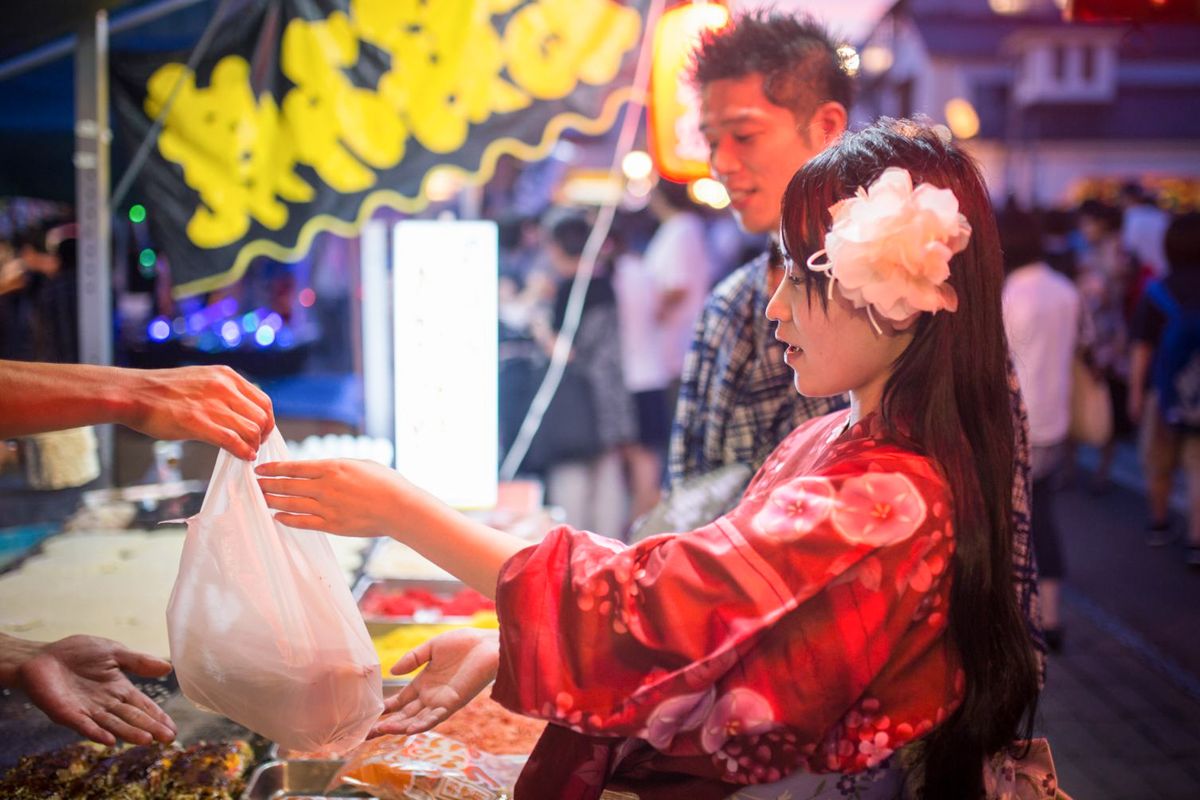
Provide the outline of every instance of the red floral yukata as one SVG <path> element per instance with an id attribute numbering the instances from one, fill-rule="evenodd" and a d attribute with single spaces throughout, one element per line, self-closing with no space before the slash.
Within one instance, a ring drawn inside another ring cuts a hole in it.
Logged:
<path id="1" fill-rule="evenodd" d="M 516 786 L 519 800 L 598 798 L 606 785 L 631 789 L 643 800 L 724 798 L 740 785 L 775 782 L 792 771 L 855 773 L 877 768 L 898 748 L 937 725 L 960 702 L 963 679 L 956 652 L 946 633 L 953 537 L 948 485 L 931 461 L 887 439 L 875 414 L 844 432 L 849 410 L 811 420 L 790 434 L 764 463 L 733 512 L 691 533 L 659 535 L 630 546 L 566 527 L 555 528 L 542 543 L 517 553 L 501 570 L 497 588 L 501 647 L 494 698 L 515 712 L 551 720 Z"/>

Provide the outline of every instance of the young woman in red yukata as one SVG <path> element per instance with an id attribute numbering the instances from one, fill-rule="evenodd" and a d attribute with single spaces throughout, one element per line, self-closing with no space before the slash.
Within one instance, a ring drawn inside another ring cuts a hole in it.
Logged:
<path id="1" fill-rule="evenodd" d="M 518 799 L 598 799 L 607 785 L 650 798 L 891 798 L 1055 797 L 1054 774 L 1041 744 L 1022 748 L 1037 693 L 1034 659 L 1010 580 L 1013 433 L 1007 386 L 1000 295 L 1003 274 L 995 224 L 981 175 L 945 130 L 906 121 L 885 120 L 843 138 L 796 173 L 784 197 L 782 238 L 787 274 L 768 306 L 800 392 L 809 395 L 851 394 L 851 408 L 801 425 L 766 461 L 734 511 L 700 530 L 656 536 L 631 546 L 563 526 L 535 546 L 468 520 L 387 469 L 364 462 L 275 463 L 258 468 L 268 504 L 287 525 L 355 536 L 393 535 L 497 601 L 500 631 L 456 631 L 419 648 L 395 665 L 400 674 L 427 663 L 427 670 L 391 701 L 377 732 L 412 733 L 434 725 L 495 679 L 492 697 L 516 712 L 551 721 L 516 786 Z"/>

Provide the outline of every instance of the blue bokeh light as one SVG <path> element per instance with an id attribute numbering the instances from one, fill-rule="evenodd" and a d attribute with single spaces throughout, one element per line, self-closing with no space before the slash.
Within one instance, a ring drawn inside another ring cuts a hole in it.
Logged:
<path id="1" fill-rule="evenodd" d="M 221 336 L 228 347 L 236 347 L 241 343 L 242 333 L 240 328 L 236 321 L 228 320 L 221 326 Z"/>
<path id="2" fill-rule="evenodd" d="M 158 317 L 151 322 L 148 327 L 148 334 L 149 338 L 155 341 L 161 342 L 166 340 L 170 337 L 172 330 L 171 324 L 164 318 Z"/>

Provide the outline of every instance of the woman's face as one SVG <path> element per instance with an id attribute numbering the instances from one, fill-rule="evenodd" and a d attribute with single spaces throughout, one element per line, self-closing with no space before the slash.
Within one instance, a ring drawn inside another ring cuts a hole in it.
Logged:
<path id="1" fill-rule="evenodd" d="M 801 394 L 812 397 L 822 397 L 854 392 L 861 399 L 871 398 L 877 404 L 892 367 L 913 337 L 913 328 L 897 332 L 882 319 L 876 317 L 884 333 L 875 332 L 864 308 L 858 310 L 835 289 L 827 304 L 823 306 L 815 288 L 811 295 L 803 284 L 792 278 L 783 278 L 767 306 L 767 317 L 777 323 L 776 338 L 787 345 L 785 361 L 794 373 L 794 385 Z M 863 412 L 874 410 L 874 405 Z"/>

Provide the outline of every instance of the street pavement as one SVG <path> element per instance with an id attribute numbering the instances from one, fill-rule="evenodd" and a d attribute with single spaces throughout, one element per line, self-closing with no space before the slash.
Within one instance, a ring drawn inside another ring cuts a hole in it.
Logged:
<path id="1" fill-rule="evenodd" d="M 1184 566 L 1182 540 L 1163 548 L 1146 546 L 1146 515 L 1140 475 L 1132 445 L 1122 445 L 1112 472 L 1114 484 L 1104 492 L 1093 489 L 1094 452 L 1081 451 L 1075 479 L 1057 495 L 1057 509 L 1067 569 L 1063 595 L 1064 648 L 1061 654 L 1051 656 L 1037 720 L 1037 734 L 1048 737 L 1058 770 L 1060 786 L 1076 800 L 1195 800 L 1200 797 L 1200 570 Z M 1182 492 L 1177 493 L 1171 504 L 1182 512 Z M 1183 535 L 1183 515 L 1177 512 L 1176 529 Z"/>

